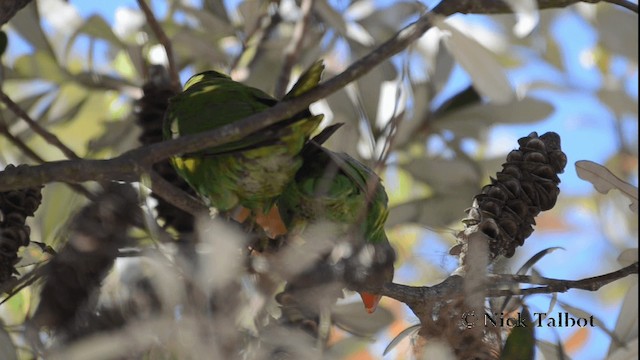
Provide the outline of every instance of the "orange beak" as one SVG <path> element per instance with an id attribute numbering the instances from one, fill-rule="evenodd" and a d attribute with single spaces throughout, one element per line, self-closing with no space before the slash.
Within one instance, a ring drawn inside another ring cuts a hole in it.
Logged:
<path id="1" fill-rule="evenodd" d="M 365 292 L 359 292 L 360 295 L 364 304 L 366 310 L 369 314 L 373 313 L 376 309 L 382 297 L 381 295 L 378 295 Z"/>

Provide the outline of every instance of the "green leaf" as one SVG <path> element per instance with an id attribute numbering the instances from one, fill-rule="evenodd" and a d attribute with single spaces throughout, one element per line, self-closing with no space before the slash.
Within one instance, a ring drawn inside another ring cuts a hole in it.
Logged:
<path id="1" fill-rule="evenodd" d="M 526 326 L 518 326 L 513 328 L 507 339 L 500 358 L 502 360 L 525 360 L 534 359 L 535 351 L 535 328 L 533 325 L 532 319 L 527 307 L 523 307 L 521 314 L 522 317 Z"/>
<path id="2" fill-rule="evenodd" d="M 86 100 L 89 94 L 86 90 L 75 84 L 68 82 L 61 86 L 57 96 L 52 103 L 46 114 L 46 118 L 47 122 L 52 123 L 71 120 L 78 112 L 81 109 L 82 105 Z"/>
<path id="3" fill-rule="evenodd" d="M 37 51 L 36 53 L 28 54 L 22 56 L 17 59 L 14 64 L 14 71 L 25 79 L 39 79 L 48 81 L 59 84 L 63 83 L 69 79 L 68 75 L 65 70 L 61 69 L 59 65 L 52 55 L 44 51 Z"/>

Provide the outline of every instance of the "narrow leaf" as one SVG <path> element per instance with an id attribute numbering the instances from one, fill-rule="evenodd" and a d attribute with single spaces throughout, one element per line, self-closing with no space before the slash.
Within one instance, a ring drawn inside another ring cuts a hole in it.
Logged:
<path id="1" fill-rule="evenodd" d="M 514 28 L 514 33 L 519 37 L 524 37 L 530 34 L 532 30 L 536 27 L 539 21 L 539 15 L 537 3 L 535 0 L 503 0 L 507 5 L 511 7 L 517 18 L 517 22 Z"/>
<path id="2" fill-rule="evenodd" d="M 611 189 L 618 189 L 627 197 L 631 200 L 630 209 L 637 214 L 638 210 L 638 188 L 624 181 L 616 176 L 607 168 L 594 162 L 586 160 L 582 160 L 575 163 L 577 173 L 580 178 L 589 182 L 592 183 L 597 191 L 603 194 L 607 194 Z"/>
<path id="3" fill-rule="evenodd" d="M 467 72 L 472 79 L 475 86 L 478 91 L 495 103 L 502 104 L 512 101 L 514 97 L 514 93 L 504 71 L 498 62 L 494 54 L 475 40 L 467 36 L 455 27 L 441 19 L 435 18 L 434 23 L 443 33 L 443 41 L 453 56 Z"/>
<path id="4" fill-rule="evenodd" d="M 619 255 L 617 259 L 617 260 L 620 265 L 625 267 L 630 265 L 636 262 L 638 262 L 638 248 L 630 248 L 622 251 Z"/>
<path id="5" fill-rule="evenodd" d="M 545 256 L 557 250 L 565 250 L 564 248 L 560 247 L 551 247 L 540 251 L 533 256 L 517 271 L 517 275 L 522 275 L 526 274 L 531 267 Z"/>
<path id="6" fill-rule="evenodd" d="M 569 358 L 564 352 L 561 341 L 559 339 L 556 344 L 545 341 L 540 340 L 536 343 L 538 348 L 544 357 L 545 360 L 568 360 Z"/>
<path id="7" fill-rule="evenodd" d="M 420 324 L 416 324 L 409 327 L 400 332 L 386 347 L 383 353 L 383 356 L 387 355 L 390 351 L 391 351 L 405 338 L 412 335 L 417 332 L 420 328 L 421 326 Z"/>
<path id="8" fill-rule="evenodd" d="M 393 322 L 394 318 L 392 313 L 383 307 L 378 307 L 376 311 L 372 314 L 368 314 L 364 309 L 363 305 L 359 302 L 337 305 L 332 308 L 331 315 L 334 324 L 344 330 L 356 335 L 365 337 L 370 336 L 387 327 Z"/>
<path id="9" fill-rule="evenodd" d="M 628 290 L 623 301 L 613 333 L 622 341 L 626 343 L 638 337 L 638 284 L 636 283 L 631 286 Z M 612 341 L 608 353 L 610 355 L 623 346 L 613 341 Z"/>

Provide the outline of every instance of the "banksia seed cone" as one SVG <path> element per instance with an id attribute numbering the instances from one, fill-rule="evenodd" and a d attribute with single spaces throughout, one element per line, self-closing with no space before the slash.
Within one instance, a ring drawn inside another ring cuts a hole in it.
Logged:
<path id="1" fill-rule="evenodd" d="M 162 130 L 164 114 L 167 108 L 169 99 L 177 94 L 173 89 L 166 69 L 159 65 L 155 65 L 150 68 L 150 80 L 143 85 L 144 96 L 138 100 L 136 110 L 137 122 L 142 130 L 139 140 L 143 146 L 163 141 L 163 135 Z M 177 208 L 158 196 L 151 194 L 158 202 L 156 209 L 158 216 L 164 220 L 166 226 L 171 226 L 181 233 L 193 231 L 194 219 L 192 215 Z M 153 165 L 153 169 L 161 176 L 172 184 L 195 197 L 195 193 L 187 183 L 176 173 L 168 159 Z"/>
<path id="2" fill-rule="evenodd" d="M 33 216 L 42 201 L 41 187 L 23 189 L 0 192 L 0 290 L 2 290 L 4 283 L 16 279 L 13 275 L 18 273 L 14 266 L 19 260 L 17 253 L 19 248 L 28 245 L 30 241 L 30 228 L 25 223 L 27 216 Z M 7 165 L 7 168 L 13 168 L 13 165 Z"/>
<path id="3" fill-rule="evenodd" d="M 500 255 L 512 257 L 517 246 L 523 245 L 524 241 L 533 232 L 534 218 L 542 211 L 549 210 L 555 205 L 559 192 L 558 185 L 560 181 L 557 174 L 562 173 L 567 162 L 566 156 L 561 149 L 559 135 L 553 132 L 546 133 L 539 137 L 535 131 L 519 140 L 519 149 L 510 152 L 501 172 L 497 173 L 496 179 L 491 178 L 491 184 L 485 186 L 480 194 L 474 198 L 473 206 L 468 210 L 468 217 L 462 221 L 468 226 L 474 225 L 489 238 L 489 253 L 492 260 Z"/>
<path id="4" fill-rule="evenodd" d="M 142 217 L 137 202 L 138 196 L 129 185 L 112 183 L 107 186 L 94 202 L 84 207 L 74 218 L 69 228 L 69 238 L 67 243 L 50 262 L 45 269 L 46 278 L 41 291 L 40 302 L 30 324 L 36 328 L 47 326 L 55 330 L 70 330 L 78 314 L 82 311 L 94 290 L 100 286 L 103 279 L 112 266 L 118 254 L 118 249 L 129 245 L 128 230 L 134 221 L 140 222 Z"/>

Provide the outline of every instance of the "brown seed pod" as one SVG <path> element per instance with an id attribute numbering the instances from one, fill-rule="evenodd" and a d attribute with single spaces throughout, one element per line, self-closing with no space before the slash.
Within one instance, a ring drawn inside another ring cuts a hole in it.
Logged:
<path id="1" fill-rule="evenodd" d="M 533 232 L 534 218 L 542 211 L 550 210 L 555 204 L 559 193 L 558 185 L 560 181 L 557 174 L 562 173 L 567 162 L 566 156 L 561 150 L 559 134 L 549 132 L 539 136 L 535 131 L 519 140 L 519 149 L 510 152 L 501 172 L 497 173 L 495 178 L 491 178 L 491 184 L 485 186 L 480 194 L 475 197 L 472 207 L 467 211 L 468 217 L 462 220 L 466 227 L 476 226 L 490 238 L 489 245 L 490 259 L 500 256 L 512 257 L 517 247 L 523 245 L 526 238 Z M 460 247 L 464 245 L 464 237 L 460 235 L 461 241 L 451 253 L 460 253 Z"/>
<path id="2" fill-rule="evenodd" d="M 30 228 L 25 223 L 27 217 L 33 216 L 40 204 L 42 199 L 41 191 L 42 187 L 38 187 L 0 192 L 0 291 L 5 288 L 5 284 L 15 280 L 15 275 L 18 273 L 14 266 L 19 260 L 17 253 L 20 247 L 29 245 L 30 239 Z M 15 166 L 10 164 L 5 168 L 14 168 Z"/>
<path id="3" fill-rule="evenodd" d="M 137 124 L 142 128 L 142 134 L 138 137 L 142 145 L 147 145 L 163 141 L 163 118 L 168 105 L 168 100 L 176 94 L 172 87 L 167 71 L 163 66 L 155 65 L 150 68 L 149 80 L 143 86 L 144 95 L 136 104 L 136 114 Z M 164 220 L 166 226 L 170 226 L 182 233 L 189 233 L 193 231 L 194 219 L 192 215 L 182 210 L 177 208 L 160 197 L 152 193 L 152 195 L 158 202 L 156 209 L 158 216 Z M 168 160 L 153 164 L 153 169 L 161 176 L 172 184 L 195 197 L 198 197 L 193 190 L 176 172 Z"/>

